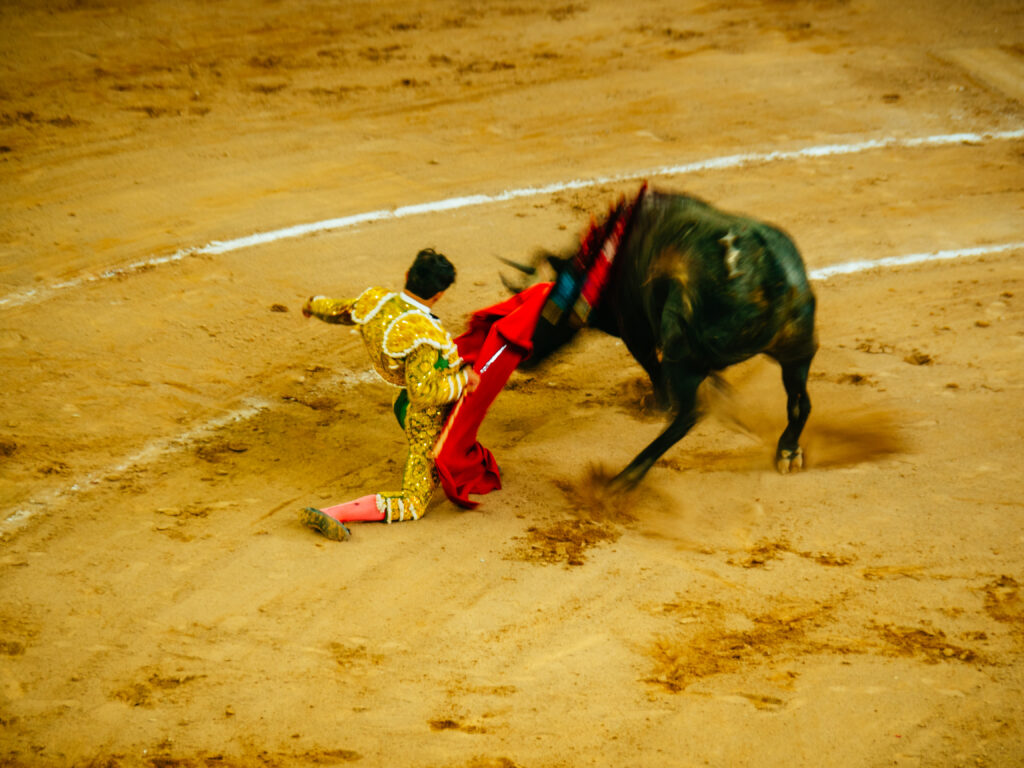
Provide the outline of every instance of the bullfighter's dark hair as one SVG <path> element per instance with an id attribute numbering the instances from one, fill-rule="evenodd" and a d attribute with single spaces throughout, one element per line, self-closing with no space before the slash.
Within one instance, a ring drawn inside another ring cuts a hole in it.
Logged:
<path id="1" fill-rule="evenodd" d="M 437 252 L 431 248 L 426 248 L 419 252 L 408 272 L 405 285 L 405 290 L 420 298 L 429 299 L 438 293 L 445 290 L 455 281 L 456 273 L 455 268 L 445 255 Z"/>

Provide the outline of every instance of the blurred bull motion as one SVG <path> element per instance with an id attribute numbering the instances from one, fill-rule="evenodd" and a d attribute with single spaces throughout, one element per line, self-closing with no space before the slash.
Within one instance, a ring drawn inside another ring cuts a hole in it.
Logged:
<path id="1" fill-rule="evenodd" d="M 663 432 L 611 481 L 614 489 L 628 489 L 637 485 L 659 457 L 685 436 L 698 419 L 697 390 L 703 379 L 763 352 L 779 363 L 787 399 L 787 425 L 777 444 L 776 467 L 783 474 L 803 468 L 803 453 L 798 441 L 812 408 L 806 387 L 810 365 L 816 352 L 815 301 L 801 256 L 789 236 L 775 226 L 747 217 L 726 213 L 693 196 L 648 190 L 646 184 L 633 200 L 621 200 L 603 221 L 592 223 L 578 250 L 561 254 L 539 252 L 529 265 L 505 262 L 532 276 L 547 261 L 557 274 L 533 335 L 533 352 L 524 365 L 535 365 L 569 341 L 581 326 L 589 326 L 620 338 L 651 379 L 658 405 L 671 410 L 672 419 Z M 525 290 L 526 286 L 505 283 L 514 290 Z"/>

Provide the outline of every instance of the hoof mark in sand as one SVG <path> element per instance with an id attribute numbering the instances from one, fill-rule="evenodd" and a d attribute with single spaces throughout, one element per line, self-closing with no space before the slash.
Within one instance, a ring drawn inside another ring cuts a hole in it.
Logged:
<path id="1" fill-rule="evenodd" d="M 928 630 L 915 627 L 899 627 L 888 624 L 884 625 L 873 625 L 872 627 L 890 647 L 889 655 L 907 656 L 923 658 L 926 663 L 936 664 L 942 661 L 984 662 L 978 653 L 971 649 L 958 646 L 948 642 L 944 632 L 938 629 Z"/>
<path id="2" fill-rule="evenodd" d="M 567 566 L 579 566 L 584 564 L 585 560 L 584 552 L 595 545 L 605 542 L 612 542 L 618 539 L 620 534 L 596 522 L 580 520 L 567 520 L 554 523 L 544 528 L 530 527 L 516 550 L 508 555 L 505 559 L 544 564 L 563 563 Z"/>
<path id="3" fill-rule="evenodd" d="M 428 721 L 432 731 L 443 731 L 456 730 L 464 733 L 481 734 L 486 733 L 485 729 L 479 726 L 469 725 L 463 724 L 455 720 L 446 718 L 444 719 L 436 719 Z"/>
<path id="4" fill-rule="evenodd" d="M 792 548 L 787 539 L 773 541 L 762 540 L 747 551 L 747 556 L 742 559 L 729 558 L 726 562 L 730 565 L 746 568 L 762 567 L 772 560 L 781 559 L 784 554 L 793 554 L 805 559 L 813 560 L 820 565 L 828 567 L 840 567 L 852 565 L 857 560 L 853 556 L 824 552 L 799 551 Z"/>
<path id="5" fill-rule="evenodd" d="M 153 695 L 158 691 L 170 691 L 198 679 L 206 677 L 206 675 L 194 675 L 162 676 L 154 671 L 145 682 L 131 684 L 110 694 L 112 699 L 119 700 L 134 707 L 153 707 Z"/>
<path id="6" fill-rule="evenodd" d="M 753 667 L 778 667 L 808 656 L 865 654 L 916 658 L 930 664 L 959 662 L 979 666 L 990 664 L 981 653 L 971 648 L 951 643 L 941 629 L 872 624 L 865 628 L 874 634 L 850 635 L 849 627 L 833 614 L 838 606 L 828 603 L 809 605 L 803 608 L 780 604 L 769 611 L 749 614 L 716 603 L 682 601 L 664 605 L 661 614 L 682 614 L 672 632 L 656 639 L 648 651 L 654 663 L 653 674 L 644 681 L 661 686 L 671 693 L 683 692 L 693 683 L 715 676 L 749 671 Z M 763 699 L 762 705 L 773 704 Z"/>
<path id="7" fill-rule="evenodd" d="M 994 620 L 1011 625 L 1012 630 L 1018 635 L 1020 639 L 1024 640 L 1024 603 L 1020 596 L 1020 587 L 1016 580 L 1009 576 L 1003 575 L 984 587 L 985 598 L 984 603 L 985 610 Z"/>

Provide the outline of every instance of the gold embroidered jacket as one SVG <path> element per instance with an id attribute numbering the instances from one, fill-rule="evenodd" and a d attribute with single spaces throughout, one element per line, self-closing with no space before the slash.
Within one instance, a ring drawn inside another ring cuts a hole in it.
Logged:
<path id="1" fill-rule="evenodd" d="M 326 322 L 358 326 L 374 369 L 389 384 L 407 389 L 411 406 L 437 406 L 456 401 L 462 394 L 468 382 L 468 372 L 461 369 L 462 362 L 452 338 L 425 306 L 403 293 L 390 292 L 383 288 L 371 287 L 354 299 L 333 299 L 321 296 L 314 297 L 307 302 L 306 311 Z"/>

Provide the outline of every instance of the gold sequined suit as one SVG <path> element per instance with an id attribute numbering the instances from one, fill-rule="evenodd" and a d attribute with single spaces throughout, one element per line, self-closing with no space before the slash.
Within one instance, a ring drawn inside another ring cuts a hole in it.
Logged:
<path id="1" fill-rule="evenodd" d="M 397 293 L 374 287 L 368 289 L 355 299 L 340 300 L 317 296 L 307 302 L 304 311 L 326 322 L 358 326 L 375 371 L 388 383 L 401 389 L 395 397 L 396 413 L 403 422 L 409 449 L 404 469 L 402 491 L 377 493 L 377 507 L 388 523 L 420 518 L 439 482 L 432 452 L 451 405 L 461 396 L 468 382 L 468 374 L 451 338 L 427 307 L 404 293 Z"/>

